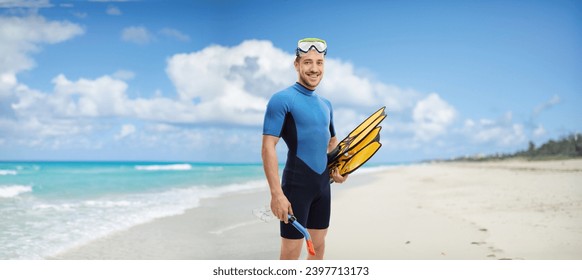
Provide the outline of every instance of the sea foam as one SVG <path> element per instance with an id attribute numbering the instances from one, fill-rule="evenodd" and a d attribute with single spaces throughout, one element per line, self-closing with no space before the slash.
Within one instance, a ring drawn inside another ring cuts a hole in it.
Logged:
<path id="1" fill-rule="evenodd" d="M 192 169 L 192 165 L 188 164 L 169 164 L 165 165 L 141 165 L 135 166 L 136 171 L 137 170 L 146 171 L 181 171 L 190 170 Z"/>
<path id="2" fill-rule="evenodd" d="M 16 197 L 23 193 L 32 192 L 32 188 L 31 186 L 19 185 L 9 185 L 5 186 L 0 186 L 0 198 L 9 198 Z"/>
<path id="3" fill-rule="evenodd" d="M 73 247 L 79 246 L 117 231 L 124 230 L 136 225 L 146 223 L 158 218 L 182 214 L 188 209 L 195 208 L 199 206 L 202 199 L 215 198 L 234 192 L 253 192 L 266 188 L 266 182 L 262 180 L 255 180 L 220 186 L 212 186 L 198 185 L 182 188 L 171 188 L 157 192 L 147 192 L 115 196 L 110 195 L 105 197 L 74 201 L 64 200 L 51 202 L 36 200 L 30 209 L 35 215 L 52 218 L 29 224 L 26 235 L 18 237 L 14 242 L 21 244 L 28 242 L 38 248 L 32 252 L 17 248 L 0 256 L 15 259 L 38 259 L 57 255 Z M 220 233 L 231 229 L 222 229 Z M 55 223 L 62 226 L 54 227 Z"/>
<path id="4" fill-rule="evenodd" d="M 260 165 L 235 165 L 168 163 L 131 163 L 46 163 L 20 164 L 0 169 L 5 171 L 10 170 L 17 172 L 17 176 L 0 176 L 4 182 L 0 183 L 0 247 L 0 259 L 41 259 L 57 255 L 65 251 L 119 231 L 163 217 L 183 214 L 188 209 L 199 207 L 202 199 L 215 198 L 238 192 L 252 192 L 268 189 Z M 227 228 L 218 233 L 231 230 Z"/>
<path id="5" fill-rule="evenodd" d="M 7 175 L 17 175 L 17 171 L 13 170 L 0 170 L 0 176 Z"/>

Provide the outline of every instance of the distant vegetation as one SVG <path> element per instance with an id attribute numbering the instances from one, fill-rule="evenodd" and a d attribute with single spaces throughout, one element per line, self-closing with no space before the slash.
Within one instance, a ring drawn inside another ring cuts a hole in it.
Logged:
<path id="1" fill-rule="evenodd" d="M 534 143 L 530 141 L 526 150 L 521 151 L 511 154 L 478 155 L 455 158 L 454 161 L 482 161 L 503 159 L 520 158 L 531 160 L 561 159 L 582 157 L 582 134 L 572 134 L 556 141 L 554 140 L 550 140 L 537 148 Z"/>

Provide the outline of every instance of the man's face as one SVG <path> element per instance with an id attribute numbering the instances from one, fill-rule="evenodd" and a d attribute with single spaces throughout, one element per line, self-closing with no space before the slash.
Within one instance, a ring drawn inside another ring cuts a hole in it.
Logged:
<path id="1" fill-rule="evenodd" d="M 324 53 L 319 53 L 313 49 L 306 53 L 302 54 L 299 60 L 294 63 L 296 70 L 298 73 L 298 77 L 300 84 L 311 90 L 315 90 L 318 85 L 323 77 L 324 69 Z"/>

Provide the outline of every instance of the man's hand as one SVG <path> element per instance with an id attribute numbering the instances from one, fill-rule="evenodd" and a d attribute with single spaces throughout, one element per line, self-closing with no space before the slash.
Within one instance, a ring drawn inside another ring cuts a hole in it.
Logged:
<path id="1" fill-rule="evenodd" d="M 338 168 L 334 168 L 331 173 L 333 181 L 340 184 L 346 181 L 347 180 L 349 175 L 341 176 L 339 172 Z"/>
<path id="2" fill-rule="evenodd" d="M 274 215 L 280 220 L 287 224 L 288 222 L 288 214 L 293 215 L 291 204 L 288 200 L 285 195 L 281 193 L 282 194 L 272 196 L 271 201 L 271 210 L 273 214 Z"/>

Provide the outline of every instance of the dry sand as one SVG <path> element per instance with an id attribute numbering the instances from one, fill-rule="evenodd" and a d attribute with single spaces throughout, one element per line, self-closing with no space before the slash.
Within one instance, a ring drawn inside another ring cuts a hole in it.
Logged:
<path id="1" fill-rule="evenodd" d="M 534 162 L 513 161 L 478 163 L 453 163 L 420 165 L 397 168 L 378 174 L 374 183 L 364 186 L 339 192 L 334 202 L 334 229 L 330 232 L 328 240 L 328 258 L 379 259 L 582 259 L 582 160 Z M 352 220 L 350 225 L 345 220 Z"/>
<path id="2" fill-rule="evenodd" d="M 536 162 L 512 161 L 477 163 L 444 163 L 396 167 L 372 173 L 355 174 L 343 185 L 333 184 L 332 220 L 327 242 L 326 259 L 482 259 L 582 259 L 582 160 Z M 239 193 L 219 198 L 205 200 L 200 207 L 192 209 L 181 215 L 163 218 L 108 236 L 54 257 L 62 259 L 277 259 L 279 248 L 278 226 L 276 222 L 265 223 L 252 216 L 252 210 L 270 203 L 267 190 L 258 192 Z"/>

